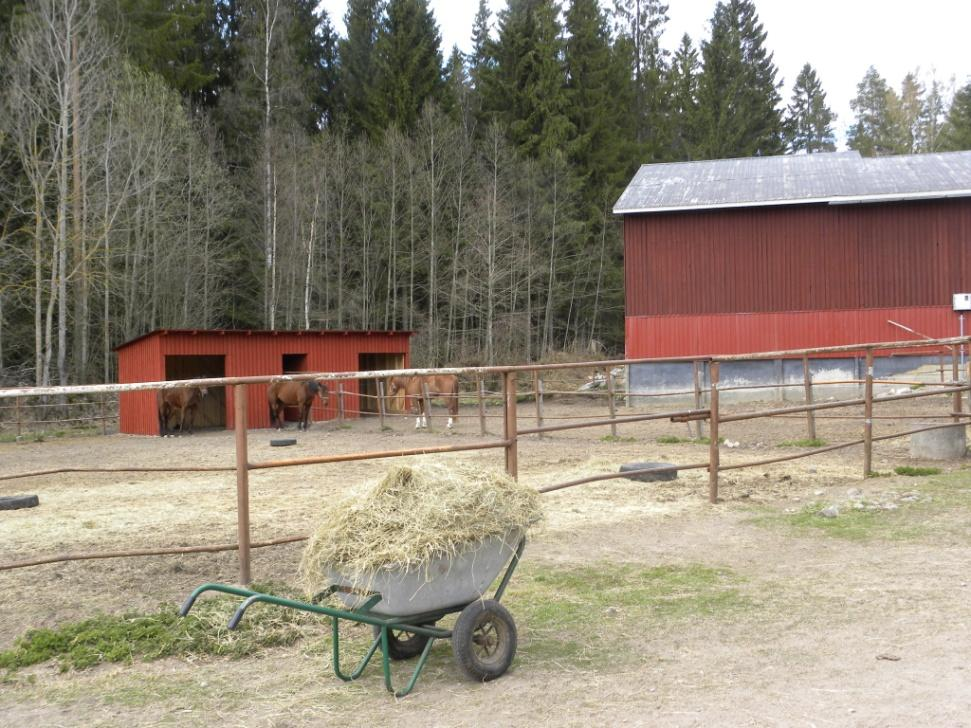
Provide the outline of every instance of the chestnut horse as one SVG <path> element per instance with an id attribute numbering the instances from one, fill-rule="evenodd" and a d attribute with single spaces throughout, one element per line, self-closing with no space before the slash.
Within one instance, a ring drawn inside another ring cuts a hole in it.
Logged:
<path id="1" fill-rule="evenodd" d="M 406 409 L 417 415 L 416 420 L 416 429 L 428 426 L 423 397 L 422 384 L 427 387 L 429 400 L 436 398 L 446 399 L 449 413 L 447 428 L 451 429 L 458 416 L 459 401 L 458 394 L 458 377 L 454 375 L 427 375 L 425 376 L 396 376 L 390 378 L 389 387 L 389 394 L 393 396 L 400 391 L 404 392 Z"/>
<path id="2" fill-rule="evenodd" d="M 315 397 L 320 393 L 321 401 L 326 407 L 328 396 L 328 391 L 326 385 L 312 381 L 276 381 L 271 383 L 267 392 L 271 425 L 279 429 L 284 429 L 284 411 L 286 406 L 295 406 L 300 408 L 300 415 L 296 429 L 308 430 L 309 426 L 310 411 Z"/>
<path id="3" fill-rule="evenodd" d="M 179 412 L 179 433 L 186 433 L 186 423 L 188 427 L 187 434 L 192 434 L 195 412 L 202 399 L 207 395 L 208 391 L 206 387 L 179 387 L 165 390 L 157 390 L 157 410 L 159 426 L 159 435 L 164 437 L 174 433 L 169 430 L 168 423 L 172 414 Z"/>

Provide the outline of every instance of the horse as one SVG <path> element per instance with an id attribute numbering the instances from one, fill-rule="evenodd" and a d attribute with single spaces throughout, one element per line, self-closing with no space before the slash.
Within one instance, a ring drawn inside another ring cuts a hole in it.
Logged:
<path id="1" fill-rule="evenodd" d="M 271 425 L 279 429 L 284 429 L 284 410 L 286 406 L 295 406 L 301 408 L 297 428 L 305 430 L 309 429 L 309 422 L 310 412 L 314 399 L 319 393 L 323 404 L 327 404 L 328 392 L 327 387 L 321 383 L 310 381 L 276 381 L 271 383 L 267 393 Z"/>
<path id="2" fill-rule="evenodd" d="M 390 378 L 389 387 L 389 392 L 393 397 L 400 391 L 404 393 L 406 405 L 410 402 L 410 410 L 417 415 L 415 428 L 428 427 L 422 388 L 423 383 L 427 388 L 429 400 L 436 398 L 446 399 L 449 413 L 447 428 L 451 429 L 458 416 L 459 401 L 458 396 L 458 377 L 454 375 L 426 375 L 424 376 L 396 376 Z"/>
<path id="3" fill-rule="evenodd" d="M 170 432 L 168 425 L 171 415 L 178 412 L 179 416 L 179 430 L 181 434 L 186 432 L 185 426 L 188 425 L 188 434 L 192 434 L 195 414 L 198 405 L 208 392 L 207 387 L 178 387 L 170 389 L 157 390 L 157 410 L 159 426 L 159 435 L 164 437 L 174 433 Z"/>

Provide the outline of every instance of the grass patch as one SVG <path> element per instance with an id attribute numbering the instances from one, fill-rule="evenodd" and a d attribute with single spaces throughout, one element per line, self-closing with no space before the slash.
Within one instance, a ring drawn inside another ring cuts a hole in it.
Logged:
<path id="1" fill-rule="evenodd" d="M 865 541 L 877 539 L 894 540 L 913 540 L 925 534 L 925 529 L 919 525 L 907 523 L 905 515 L 900 510 L 910 510 L 904 505 L 896 511 L 856 509 L 842 505 L 838 517 L 828 518 L 818 514 L 825 504 L 814 503 L 793 514 L 785 514 L 783 521 L 797 530 L 805 532 L 813 531 L 835 538 L 853 541 Z"/>
<path id="2" fill-rule="evenodd" d="M 131 662 L 136 659 L 151 660 L 172 656 L 211 655 L 237 658 L 256 653 L 265 648 L 293 644 L 302 636 L 306 626 L 316 622 L 309 615 L 297 611 L 259 605 L 248 611 L 238 630 L 230 631 L 225 626 L 240 600 L 202 597 L 187 618 L 180 618 L 176 606 L 163 606 L 153 614 L 102 615 L 57 627 L 30 630 L 16 640 L 12 648 L 0 653 L 0 669 L 12 670 L 56 659 L 61 671 L 86 668 L 102 663 Z M 264 585 L 253 587 L 257 591 L 270 591 L 277 594 L 295 596 L 295 592 L 284 587 Z"/>
<path id="3" fill-rule="evenodd" d="M 899 466 L 894 468 L 894 473 L 903 476 L 917 477 L 924 476 L 939 475 L 941 472 L 940 468 L 928 467 Z"/>
<path id="4" fill-rule="evenodd" d="M 640 644 L 628 638 L 650 626 L 689 620 L 726 618 L 752 608 L 752 601 L 740 591 L 741 579 L 728 569 L 718 569 L 696 564 L 650 567 L 628 564 L 603 563 L 588 567 L 524 568 L 510 584 L 507 598 L 509 607 L 528 636 L 520 654 L 525 663 L 548 664 L 550 660 L 560 659 L 584 667 L 615 665 L 644 659 Z"/>
<path id="5" fill-rule="evenodd" d="M 778 447 L 818 448 L 826 446 L 828 442 L 819 438 L 807 438 L 806 439 L 802 439 L 783 441 L 776 446 Z"/>
<path id="6" fill-rule="evenodd" d="M 599 439 L 603 442 L 623 442 L 628 443 L 637 442 L 636 438 L 632 437 L 627 437 L 610 435 L 608 434 Z"/>
<path id="7" fill-rule="evenodd" d="M 684 438 L 676 436 L 661 436 L 656 439 L 656 442 L 660 444 L 686 444 L 707 445 L 711 442 L 710 437 L 706 436 L 699 438 Z M 719 437 L 718 440 L 719 444 L 723 444 L 725 441 L 725 437 Z"/>

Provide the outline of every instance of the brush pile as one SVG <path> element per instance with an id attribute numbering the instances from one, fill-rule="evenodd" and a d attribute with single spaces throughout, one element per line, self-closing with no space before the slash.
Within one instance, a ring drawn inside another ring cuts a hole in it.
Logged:
<path id="1" fill-rule="evenodd" d="M 543 518 L 536 489 L 519 484 L 504 472 L 485 468 L 423 461 L 419 464 L 395 466 L 364 494 L 335 502 L 322 513 L 321 523 L 305 549 L 300 567 L 303 584 L 312 594 L 330 583 L 329 573 L 334 572 L 363 588 L 381 571 L 407 571 L 426 566 L 435 558 L 453 556 L 491 537 L 502 537 L 513 531 L 524 532 Z"/>

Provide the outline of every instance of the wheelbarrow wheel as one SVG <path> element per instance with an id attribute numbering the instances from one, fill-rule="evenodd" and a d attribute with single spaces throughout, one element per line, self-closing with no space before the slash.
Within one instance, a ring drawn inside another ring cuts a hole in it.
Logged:
<path id="1" fill-rule="evenodd" d="M 388 629 L 388 657 L 393 660 L 405 660 L 413 658 L 421 654 L 429 640 L 429 636 Z M 381 627 L 373 624 L 372 633 L 375 639 L 380 636 Z M 422 626 L 435 626 L 431 624 Z"/>
<path id="2" fill-rule="evenodd" d="M 455 658 L 460 668 L 473 680 L 488 681 L 499 677 L 505 673 L 514 658 L 517 646 L 517 633 L 514 621 L 508 610 L 495 600 L 484 600 L 471 603 L 461 612 L 454 627 L 451 640 Z"/>

